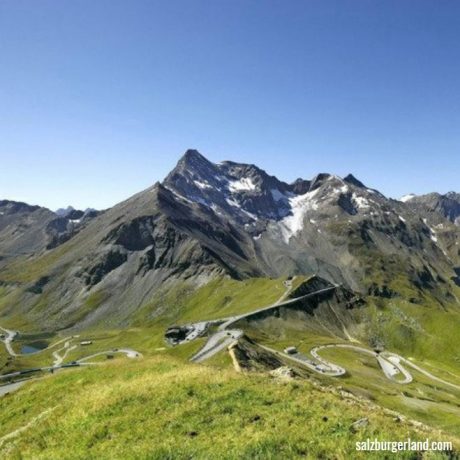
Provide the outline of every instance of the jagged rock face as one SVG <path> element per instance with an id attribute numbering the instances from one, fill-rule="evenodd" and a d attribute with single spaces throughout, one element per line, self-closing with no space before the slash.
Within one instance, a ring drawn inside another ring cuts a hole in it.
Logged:
<path id="1" fill-rule="evenodd" d="M 180 202 L 200 205 L 212 213 L 215 219 L 230 220 L 245 227 L 244 231 L 250 234 L 258 234 L 272 223 L 279 223 L 287 240 L 301 228 L 307 211 L 316 211 L 327 212 L 329 208 L 334 207 L 334 211 L 351 215 L 355 215 L 372 207 L 369 203 L 381 206 L 388 200 L 376 191 L 367 188 L 351 175 L 344 179 L 325 173 L 319 174 L 312 181 L 297 179 L 292 185 L 279 180 L 253 165 L 239 164 L 227 161 L 219 164 L 213 164 L 196 151 L 190 149 L 161 185 L 171 191 Z"/>
<path id="2" fill-rule="evenodd" d="M 0 202 L 0 258 L 5 259 L 22 255 L 37 251 L 43 248 L 46 243 L 47 237 L 45 230 L 46 225 L 55 217 L 53 213 L 47 209 L 36 206 L 31 206 L 23 203 L 4 200 Z"/>
<path id="3" fill-rule="evenodd" d="M 235 323 L 233 327 L 248 331 L 254 330 L 261 331 L 271 337 L 286 337 L 286 332 L 290 330 L 307 330 L 318 334 L 326 330 L 333 333 L 337 337 L 347 339 L 354 334 L 359 325 L 359 311 L 364 305 L 363 300 L 352 292 L 342 287 L 338 287 L 335 289 L 314 295 L 288 305 L 275 307 L 271 310 L 260 311 Z M 312 286 L 306 286 L 302 292 L 315 292 L 316 287 L 328 286 L 326 281 L 316 277 Z"/>
<path id="4" fill-rule="evenodd" d="M 399 295 L 391 283 L 398 277 L 418 291 L 446 292 L 449 282 L 458 278 L 453 261 L 458 241 L 457 232 L 441 237 L 419 209 L 415 209 L 409 204 L 389 199 L 350 175 L 343 178 L 322 172 L 311 180 L 298 179 L 292 185 L 281 181 L 255 166 L 231 162 L 213 163 L 194 150 L 189 150 L 163 182 L 159 183 L 104 212 L 63 210 L 59 216 L 43 208 L 0 202 L 0 257 L 9 246 L 25 249 L 29 255 L 51 252 L 60 244 L 60 253 L 37 279 L 26 285 L 27 295 L 24 301 L 33 311 L 41 293 L 47 294 L 53 318 L 70 317 L 83 306 L 94 292 L 104 293 L 89 314 L 79 321 L 88 325 L 112 315 L 129 324 L 129 317 L 161 288 L 186 280 L 199 285 L 217 276 L 228 276 L 238 279 L 250 277 L 273 277 L 315 273 L 331 281 L 343 284 L 363 293 L 387 297 Z M 11 242 L 11 233 L 20 232 L 19 244 Z M 454 226 L 442 215 L 436 214 L 442 222 Z"/>
<path id="5" fill-rule="evenodd" d="M 92 209 L 88 209 L 84 211 L 75 209 L 69 206 L 66 210 L 60 210 L 56 211 L 57 218 L 56 218 L 49 223 L 46 230 L 49 236 L 49 240 L 46 249 L 52 249 L 64 243 L 69 240 L 74 236 L 94 218 L 103 212 Z"/>
<path id="6" fill-rule="evenodd" d="M 258 219 L 280 219 L 289 213 L 288 197 L 293 194 L 294 186 L 282 182 L 253 165 L 239 164 L 227 161 L 219 164 L 213 164 L 196 151 L 190 149 L 179 162 L 175 169 L 169 174 L 162 185 L 177 195 L 180 199 L 195 202 L 212 209 L 215 214 L 224 218 L 230 217 L 238 223 L 252 225 Z"/>
<path id="7" fill-rule="evenodd" d="M 401 199 L 409 209 L 421 216 L 430 233 L 430 237 L 435 244 L 441 246 L 444 254 L 450 259 L 457 270 L 460 265 L 460 194 L 454 192 L 450 192 L 444 195 L 437 193 L 432 193 L 425 195 L 417 196 L 412 194 L 406 196 Z M 457 275 L 450 278 L 460 286 Z"/>
<path id="8" fill-rule="evenodd" d="M 71 206 L 66 207 L 68 208 L 61 208 L 55 211 L 55 214 L 60 217 L 64 217 L 70 220 L 78 220 L 84 218 L 91 218 L 96 216 L 101 212 L 91 208 L 87 208 L 86 210 L 77 210 Z"/>
<path id="9" fill-rule="evenodd" d="M 97 211 L 91 210 L 87 212 L 79 211 L 73 209 L 68 211 L 63 217 L 45 208 L 38 206 L 31 206 L 25 203 L 3 200 L 0 204 L 0 260 L 23 255 L 27 255 L 39 253 L 45 249 L 52 249 L 67 241 L 71 238 L 93 218 L 98 215 Z"/>
<path id="10" fill-rule="evenodd" d="M 396 268 L 398 259 L 404 261 L 398 270 L 405 273 L 416 286 L 427 286 L 426 280 L 420 278 L 421 273 L 431 273 L 434 280 L 436 271 L 451 270 L 444 254 L 443 242 L 434 240 L 430 226 L 419 215 L 414 213 L 403 204 L 387 198 L 375 190 L 368 188 L 351 174 L 344 178 L 325 173 L 319 174 L 311 180 L 298 179 L 290 185 L 269 175 L 255 166 L 225 162 L 214 164 L 195 151 L 188 151 L 161 185 L 172 193 L 174 199 L 188 209 L 196 209 L 188 218 L 197 221 L 199 214 L 206 214 L 210 226 L 227 224 L 224 234 L 236 229 L 239 235 L 237 247 L 243 257 L 252 253 L 253 274 L 258 271 L 263 276 L 281 276 L 287 274 L 314 272 L 333 280 L 346 283 L 355 289 L 373 292 L 391 292 L 388 286 L 373 286 L 362 281 L 378 268 L 372 266 L 376 253 L 382 266 L 389 257 Z"/>
<path id="11" fill-rule="evenodd" d="M 460 193 L 450 192 L 442 196 L 440 193 L 434 193 L 418 196 L 413 195 L 406 197 L 406 204 L 422 213 L 429 214 L 437 214 L 460 226 Z"/>

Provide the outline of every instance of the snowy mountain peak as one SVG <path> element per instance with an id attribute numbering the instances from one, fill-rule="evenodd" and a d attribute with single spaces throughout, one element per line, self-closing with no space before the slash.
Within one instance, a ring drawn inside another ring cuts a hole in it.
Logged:
<path id="1" fill-rule="evenodd" d="M 408 194 L 403 196 L 398 200 L 405 203 L 414 199 L 417 196 L 414 194 Z"/>
<path id="2" fill-rule="evenodd" d="M 209 161 L 195 150 L 189 150 L 161 185 L 172 192 L 176 198 L 183 202 L 206 208 L 207 212 L 212 212 L 216 219 L 244 226 L 247 233 L 257 236 L 273 223 L 280 222 L 281 237 L 287 242 L 291 237 L 296 236 L 306 220 L 316 220 L 319 214 L 327 212 L 346 215 L 367 214 L 380 207 L 383 196 L 375 191 L 366 188 L 358 179 L 350 175 L 345 180 L 338 176 L 326 173 L 318 174 L 311 182 L 300 178 L 291 184 L 287 184 L 254 165 L 225 161 L 215 164 Z"/>
<path id="3" fill-rule="evenodd" d="M 216 164 L 210 162 L 196 151 L 187 151 L 176 167 L 167 177 L 162 185 L 184 200 L 212 209 L 216 215 L 226 219 L 230 218 L 240 223 L 248 224 L 256 222 L 259 218 L 280 218 L 287 214 L 287 199 L 284 195 L 290 190 L 290 186 L 269 175 L 264 171 L 254 165 L 238 163 L 227 161 Z"/>

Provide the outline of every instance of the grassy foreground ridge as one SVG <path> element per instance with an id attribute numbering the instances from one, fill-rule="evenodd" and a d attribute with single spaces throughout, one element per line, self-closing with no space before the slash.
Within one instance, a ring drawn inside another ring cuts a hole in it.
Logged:
<path id="1" fill-rule="evenodd" d="M 121 360 L 95 367 L 64 372 L 27 385 L 20 391 L 0 399 L 0 458 L 69 459 L 89 459 L 138 458 L 142 459 L 223 458 L 383 458 L 367 454 L 360 457 L 355 450 L 355 442 L 368 438 L 386 440 L 423 439 L 435 436 L 408 422 L 398 420 L 390 413 L 327 388 L 323 389 L 306 380 L 279 381 L 261 374 L 239 374 L 229 368 L 217 372 L 209 366 L 185 364 L 179 359 L 159 355 L 136 362 Z M 369 418 L 369 424 L 355 432 L 349 427 L 363 417 Z M 437 454 L 424 458 L 447 458 Z M 415 458 L 408 451 L 402 458 Z M 439 434 L 435 440 L 448 438 Z M 460 441 L 453 439 L 457 449 Z"/>

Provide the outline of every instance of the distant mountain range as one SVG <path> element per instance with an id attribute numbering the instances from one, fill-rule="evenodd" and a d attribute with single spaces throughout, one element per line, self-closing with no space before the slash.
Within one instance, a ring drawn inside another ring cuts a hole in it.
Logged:
<path id="1" fill-rule="evenodd" d="M 440 193 L 434 193 L 418 196 L 413 194 L 404 196 L 401 200 L 410 205 L 413 209 L 418 209 L 421 214 L 430 214 L 435 220 L 437 215 L 437 217 L 446 218 L 460 227 L 460 193 L 450 192 L 442 196 Z"/>
<path id="2" fill-rule="evenodd" d="M 195 150 L 188 150 L 165 180 L 102 212 L 92 210 L 80 211 L 69 208 L 55 212 L 44 208 L 8 201 L 0 201 L 0 283 L 8 289 L 14 301 L 4 306 L 4 314 L 15 309 L 38 322 L 53 327 L 86 326 L 100 323 L 125 325 L 155 297 L 184 283 L 192 289 L 216 278 L 277 277 L 313 273 L 367 295 L 387 297 L 409 295 L 414 303 L 427 292 L 441 304 L 455 299 L 449 285 L 459 284 L 460 250 L 460 195 L 456 193 L 404 197 L 401 201 L 390 199 L 350 175 L 344 178 L 322 172 L 311 180 L 299 179 L 289 185 L 255 166 L 225 161 L 215 165 Z"/>
<path id="3" fill-rule="evenodd" d="M 76 210 L 70 207 L 65 210 L 61 209 L 55 213 L 45 208 L 38 206 L 32 206 L 25 203 L 3 200 L 0 204 L 0 253 L 2 258 L 8 258 L 23 254 L 36 254 L 45 249 L 51 249 L 65 242 L 73 236 L 89 221 L 100 213 L 96 210 L 90 209 L 83 211 Z"/>

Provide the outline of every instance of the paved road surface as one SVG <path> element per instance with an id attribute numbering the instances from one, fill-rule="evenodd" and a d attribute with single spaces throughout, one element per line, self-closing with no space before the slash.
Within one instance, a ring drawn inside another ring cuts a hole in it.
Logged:
<path id="1" fill-rule="evenodd" d="M 332 348 L 346 348 L 361 353 L 367 354 L 375 358 L 379 364 L 384 374 L 389 380 L 401 384 L 407 384 L 413 381 L 412 375 L 402 364 L 409 366 L 431 379 L 459 390 L 460 386 L 446 381 L 435 376 L 404 358 L 394 353 L 386 352 L 379 353 L 356 345 L 346 344 L 332 344 L 313 347 L 310 352 L 313 360 L 301 353 L 287 354 L 259 344 L 264 349 L 278 355 L 309 368 L 309 369 L 326 376 L 336 377 L 346 374 L 346 369 L 322 358 L 318 352 L 323 349 Z M 243 335 L 243 331 L 238 329 L 229 329 L 229 327 L 237 321 L 268 310 L 291 304 L 310 297 L 336 289 L 339 286 L 333 286 L 293 299 L 283 301 L 287 294 L 292 288 L 292 282 L 285 285 L 288 289 L 277 302 L 269 306 L 260 308 L 251 312 L 219 320 L 212 321 L 212 323 L 221 322 L 217 332 L 210 337 L 205 345 L 190 360 L 194 362 L 201 362 L 210 358 Z M 183 342 L 190 341 L 202 334 L 207 328 L 211 322 L 198 322 L 196 326 L 196 331 Z"/>
<path id="2" fill-rule="evenodd" d="M 15 391 L 19 389 L 21 387 L 27 382 L 25 381 L 18 381 L 20 382 L 15 382 L 10 384 L 2 385 L 0 387 L 0 397 Z"/>
<path id="3" fill-rule="evenodd" d="M 191 361 L 196 362 L 200 362 L 204 361 L 217 353 L 227 347 L 236 340 L 242 336 L 243 331 L 239 330 L 227 330 L 225 331 L 219 331 L 211 336 L 203 348 L 190 359 Z"/>
<path id="4" fill-rule="evenodd" d="M 344 348 L 366 354 L 376 358 L 383 372 L 387 378 L 398 383 L 404 384 L 409 383 L 413 380 L 411 375 L 404 367 L 397 363 L 391 361 L 375 351 L 354 345 L 344 344 L 331 344 L 314 347 L 311 351 L 311 353 L 317 360 L 330 366 L 333 364 L 328 362 L 319 356 L 318 351 L 330 348 Z M 403 375 L 405 379 L 398 379 L 399 375 Z"/>
<path id="5" fill-rule="evenodd" d="M 135 358 L 142 357 L 142 354 L 135 350 L 126 348 L 109 350 L 100 352 L 87 356 L 69 364 L 64 364 L 64 361 L 69 353 L 78 347 L 72 344 L 72 340 L 80 336 L 76 335 L 71 337 L 62 339 L 56 342 L 45 349 L 33 353 L 25 354 L 28 356 L 42 352 L 55 347 L 65 341 L 64 346 L 52 353 L 54 360 L 51 366 L 42 367 L 13 372 L 8 374 L 0 375 L 0 381 L 11 381 L 0 386 L 0 397 L 18 389 L 28 381 L 35 380 L 41 377 L 33 377 L 27 378 L 27 376 L 40 372 L 53 372 L 70 367 L 77 367 L 81 365 L 90 365 L 99 364 L 88 362 L 88 360 L 97 356 L 118 353 L 124 354 L 129 358 Z M 0 341 L 4 343 L 6 349 L 10 355 L 16 357 L 25 355 L 15 353 L 11 344 L 18 333 L 1 327 L 0 328 L 4 336 Z M 24 380 L 16 380 L 25 376 Z M 13 380 L 17 381 L 11 382 Z"/>
<path id="6" fill-rule="evenodd" d="M 82 364 L 91 364 L 93 363 L 88 363 L 87 361 L 95 357 L 97 357 L 103 355 L 112 355 L 117 353 L 124 354 L 130 359 L 143 357 L 142 356 L 142 354 L 132 349 L 114 349 L 110 350 L 99 352 L 93 354 L 80 359 L 76 361 L 77 363 Z"/>
<path id="7" fill-rule="evenodd" d="M 393 362 L 402 362 L 407 365 L 411 367 L 424 375 L 429 378 L 438 382 L 452 387 L 460 391 L 460 386 L 444 380 L 440 378 L 435 376 L 429 372 L 413 363 L 405 358 L 398 355 L 394 353 L 388 352 L 383 352 L 382 355 L 383 355 Z"/>
<path id="8" fill-rule="evenodd" d="M 346 369 L 331 363 L 327 363 L 326 361 L 322 360 L 318 362 L 311 360 L 301 353 L 289 354 L 275 350 L 269 347 L 259 344 L 260 347 L 268 351 L 284 358 L 292 361 L 302 365 L 308 368 L 313 371 L 327 376 L 336 377 L 346 374 Z"/>
<path id="9" fill-rule="evenodd" d="M 75 335 L 70 337 L 64 338 L 59 340 L 45 348 L 38 350 L 34 352 L 23 354 L 15 352 L 12 346 L 12 343 L 19 333 L 16 331 L 9 330 L 0 326 L 0 331 L 4 331 L 3 332 L 6 338 L 0 339 L 1 342 L 3 342 L 7 351 L 10 355 L 15 357 L 20 356 L 26 356 L 24 355 L 30 356 L 38 354 L 55 347 L 62 343 L 79 337 L 79 335 Z M 60 359 L 52 353 L 56 360 Z M 69 346 L 65 346 L 66 349 Z"/>
<path id="10" fill-rule="evenodd" d="M 1 339 L 1 340 L 4 344 L 8 353 L 12 356 L 17 356 L 17 355 L 13 349 L 11 344 L 18 333 L 19 332 L 9 330 L 0 326 L 0 330 L 4 332 L 5 338 Z"/>
<path id="11" fill-rule="evenodd" d="M 329 291 L 335 290 L 338 286 L 332 286 L 327 288 L 323 289 L 295 298 L 284 301 L 279 301 L 276 303 L 258 309 L 250 312 L 229 318 L 223 323 L 219 326 L 219 330 L 225 330 L 232 324 L 239 320 L 244 319 L 257 314 L 261 312 L 268 311 L 272 309 L 281 307 L 289 305 L 308 298 L 316 296 Z M 285 293 L 280 300 L 285 297 Z"/>
<path id="12" fill-rule="evenodd" d="M 228 329 L 232 324 L 240 320 L 268 310 L 292 304 L 299 301 L 327 292 L 334 290 L 338 286 L 333 286 L 310 293 L 296 298 L 283 301 L 292 288 L 292 279 L 291 282 L 285 282 L 286 290 L 277 302 L 268 306 L 260 308 L 254 311 L 231 317 L 220 320 L 214 320 L 213 323 L 222 322 L 215 334 L 210 337 L 208 341 L 200 351 L 193 356 L 190 360 L 194 362 L 201 362 L 211 357 L 229 345 L 244 333 L 238 329 Z M 189 341 L 188 336 L 182 343 Z M 204 323 L 195 323 L 200 326 Z M 205 325 L 203 331 L 209 325 Z"/>

